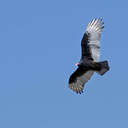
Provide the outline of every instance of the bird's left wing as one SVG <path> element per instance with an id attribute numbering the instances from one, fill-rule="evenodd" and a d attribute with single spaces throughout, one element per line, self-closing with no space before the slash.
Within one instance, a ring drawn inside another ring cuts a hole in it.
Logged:
<path id="1" fill-rule="evenodd" d="M 88 46 L 91 52 L 91 55 L 94 61 L 97 62 L 99 60 L 100 54 L 100 38 L 102 30 L 104 27 L 104 21 L 103 23 L 101 18 L 97 19 L 94 19 L 89 23 L 87 28 L 86 31 L 87 34 L 89 38 L 88 39 Z"/>
<path id="2" fill-rule="evenodd" d="M 80 67 L 78 67 L 76 71 L 70 76 L 69 81 L 69 88 L 76 92 L 76 93 L 80 93 L 81 94 L 82 93 L 84 88 L 84 84 L 90 79 L 94 72 L 95 71 L 87 70 L 89 69 L 84 69 Z"/>
<path id="3" fill-rule="evenodd" d="M 85 32 L 83 37 L 81 41 L 82 54 L 82 58 L 87 57 L 89 59 L 93 60 L 97 62 L 99 58 L 100 54 L 100 36 L 103 28 L 104 28 L 103 24 L 105 24 L 101 21 L 103 20 L 99 18 L 100 19 L 94 19 L 90 22 L 89 23 L 86 29 L 86 32 Z"/>

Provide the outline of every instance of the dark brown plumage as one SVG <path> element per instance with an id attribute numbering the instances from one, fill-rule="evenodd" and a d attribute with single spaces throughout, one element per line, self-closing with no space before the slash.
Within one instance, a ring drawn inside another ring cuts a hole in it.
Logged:
<path id="1" fill-rule="evenodd" d="M 103 27 L 103 23 L 101 19 L 93 19 L 88 25 L 88 26 L 81 41 L 81 47 L 82 53 L 80 61 L 78 64 L 78 67 L 76 71 L 70 76 L 69 81 L 69 88 L 76 92 L 81 94 L 82 93 L 84 88 L 84 84 L 89 80 L 95 71 L 101 75 L 102 75 L 108 71 L 109 69 L 108 63 L 107 61 L 99 62 L 98 61 L 100 54 L 100 38 L 101 32 L 104 26 Z"/>

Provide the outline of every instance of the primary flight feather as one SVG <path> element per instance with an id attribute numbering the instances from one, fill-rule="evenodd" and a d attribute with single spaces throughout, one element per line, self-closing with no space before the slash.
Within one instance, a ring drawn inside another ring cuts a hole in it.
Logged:
<path id="1" fill-rule="evenodd" d="M 90 22 L 89 23 L 87 27 L 81 42 L 81 47 L 82 53 L 80 61 L 77 64 L 78 67 L 76 71 L 70 76 L 69 81 L 69 88 L 76 92 L 81 94 L 82 93 L 84 88 L 84 84 L 90 79 L 94 72 L 96 72 L 101 75 L 105 74 L 109 69 L 108 62 L 106 61 L 98 62 L 100 55 L 100 38 L 102 30 L 104 27 L 104 22 L 103 24 L 102 19 L 98 18 L 100 19 L 94 19 Z"/>

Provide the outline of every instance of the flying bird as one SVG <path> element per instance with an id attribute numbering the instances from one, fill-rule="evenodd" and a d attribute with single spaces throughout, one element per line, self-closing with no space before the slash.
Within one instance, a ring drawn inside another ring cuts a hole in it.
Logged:
<path id="1" fill-rule="evenodd" d="M 92 21 L 90 21 L 88 25 L 81 41 L 81 47 L 82 53 L 80 61 L 76 64 L 78 67 L 76 71 L 70 76 L 69 81 L 69 88 L 76 92 L 77 93 L 81 94 L 83 92 L 85 83 L 91 78 L 94 73 L 95 72 L 96 72 L 100 75 L 104 75 L 109 69 L 108 61 L 105 60 L 105 61 L 98 62 L 100 55 L 100 38 L 102 30 L 104 27 L 104 23 L 101 18 L 97 19 L 93 19 Z"/>

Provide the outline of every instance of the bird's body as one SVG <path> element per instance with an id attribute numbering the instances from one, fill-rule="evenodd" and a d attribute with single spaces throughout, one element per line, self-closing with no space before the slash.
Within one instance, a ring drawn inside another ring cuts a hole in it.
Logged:
<path id="1" fill-rule="evenodd" d="M 98 62 L 100 55 L 100 38 L 101 32 L 104 26 L 103 27 L 103 23 L 101 19 L 93 19 L 88 25 L 88 26 L 84 35 L 81 42 L 82 55 L 80 61 L 77 65 L 78 67 L 76 71 L 70 76 L 69 81 L 69 88 L 76 92 L 76 93 L 80 93 L 83 92 L 84 86 L 85 83 L 90 79 L 94 72 L 96 72 L 102 75 L 109 70 L 108 61 Z"/>

